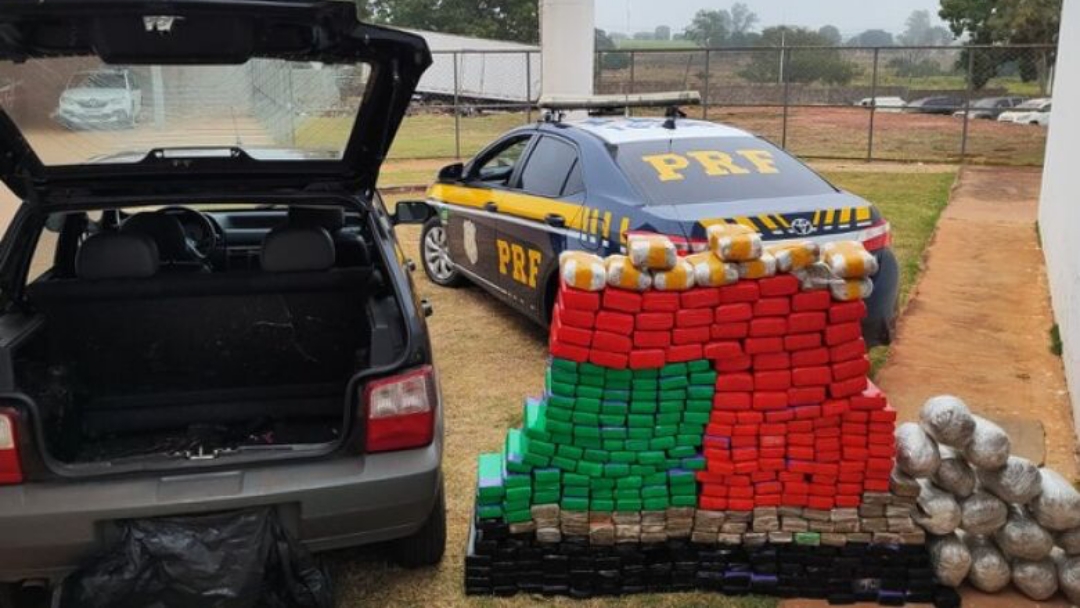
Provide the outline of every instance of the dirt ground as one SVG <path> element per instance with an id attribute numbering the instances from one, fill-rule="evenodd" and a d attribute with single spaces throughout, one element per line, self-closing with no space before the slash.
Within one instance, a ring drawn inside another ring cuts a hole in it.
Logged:
<path id="1" fill-rule="evenodd" d="M 963 171 L 954 196 L 938 224 L 937 234 L 927 253 L 926 269 L 902 318 L 889 361 L 877 378 L 904 420 L 916 419 L 919 406 L 931 395 L 946 393 L 961 396 L 976 412 L 1016 428 L 1030 427 L 1037 420 L 1045 431 L 1046 464 L 1072 480 L 1078 480 L 1076 434 L 1060 359 L 1051 353 L 1049 331 L 1054 322 L 1049 302 L 1043 255 L 1038 242 L 1036 223 L 1040 171 L 1026 169 L 968 168 Z"/>

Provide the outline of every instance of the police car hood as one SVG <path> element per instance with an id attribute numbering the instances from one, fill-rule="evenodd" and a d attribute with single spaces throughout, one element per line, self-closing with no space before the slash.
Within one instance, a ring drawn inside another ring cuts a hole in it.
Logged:
<path id="1" fill-rule="evenodd" d="M 742 224 L 755 228 L 768 240 L 807 238 L 828 240 L 832 235 L 842 235 L 870 226 L 873 220 L 874 210 L 868 201 L 846 192 L 838 191 L 830 194 L 670 205 L 649 205 L 645 210 L 662 223 L 670 222 L 679 226 L 684 237 L 691 240 L 705 239 L 708 225 L 724 222 Z"/>

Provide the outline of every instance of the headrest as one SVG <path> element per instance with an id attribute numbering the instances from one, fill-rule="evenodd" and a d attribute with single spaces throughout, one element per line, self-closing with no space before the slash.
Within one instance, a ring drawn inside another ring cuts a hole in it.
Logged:
<path id="1" fill-rule="evenodd" d="M 261 252 L 261 266 L 264 271 L 277 273 L 327 270 L 334 266 L 336 253 L 333 241 L 326 229 L 315 227 L 298 227 L 286 226 L 271 230 L 265 238 Z"/>
<path id="2" fill-rule="evenodd" d="M 155 241 L 146 235 L 114 232 L 94 234 L 82 244 L 77 253 L 75 263 L 76 274 L 78 278 L 91 280 L 110 279 L 146 278 L 156 275 L 159 267 L 159 254 Z"/>
<path id="3" fill-rule="evenodd" d="M 290 207 L 288 213 L 288 224 L 297 227 L 320 227 L 332 233 L 345 227 L 345 213 L 343 208 L 339 207 Z"/>
<path id="4" fill-rule="evenodd" d="M 189 261 L 190 257 L 187 249 L 185 233 L 179 220 L 173 216 L 158 212 L 143 212 L 134 215 L 123 222 L 120 229 L 121 233 L 137 233 L 146 235 L 152 238 L 157 245 L 160 258 L 166 262 Z"/>

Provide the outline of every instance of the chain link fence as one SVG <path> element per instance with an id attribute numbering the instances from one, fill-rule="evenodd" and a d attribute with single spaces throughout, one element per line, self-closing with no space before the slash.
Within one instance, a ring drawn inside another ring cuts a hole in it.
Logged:
<path id="1" fill-rule="evenodd" d="M 1013 108 L 1022 102 L 1051 96 L 1056 48 L 1044 45 L 1019 46 L 877 47 L 790 47 L 598 51 L 596 57 L 595 87 L 596 93 L 625 94 L 691 89 L 702 92 L 703 107 L 691 109 L 692 116 L 731 124 L 767 138 L 798 155 L 813 158 L 923 162 L 973 162 L 989 164 L 1042 165 L 1049 108 Z M 435 63 L 421 82 L 416 98 L 390 156 L 396 159 L 413 159 L 470 156 L 507 129 L 536 120 L 540 85 L 540 55 L 538 51 L 435 52 Z"/>

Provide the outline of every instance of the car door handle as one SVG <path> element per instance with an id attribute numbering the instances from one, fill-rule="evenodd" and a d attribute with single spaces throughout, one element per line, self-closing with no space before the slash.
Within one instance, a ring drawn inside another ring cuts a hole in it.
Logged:
<path id="1" fill-rule="evenodd" d="M 551 213 L 546 215 L 544 220 L 547 225 L 558 228 L 563 228 L 566 224 L 564 216 L 555 213 Z"/>
<path id="2" fill-rule="evenodd" d="M 482 207 L 487 211 L 493 213 L 498 213 L 498 205 L 494 202 L 488 202 Z"/>

